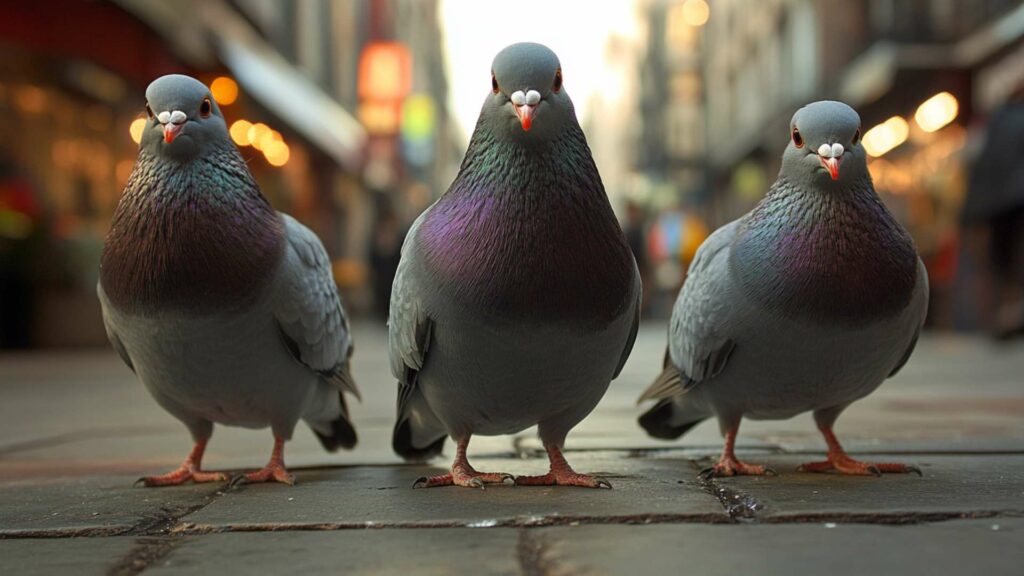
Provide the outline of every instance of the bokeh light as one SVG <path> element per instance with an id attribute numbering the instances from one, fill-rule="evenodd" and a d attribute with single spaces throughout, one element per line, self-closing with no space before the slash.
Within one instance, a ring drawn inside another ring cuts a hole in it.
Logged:
<path id="1" fill-rule="evenodd" d="M 237 83 L 231 78 L 222 76 L 217 78 L 211 83 L 210 88 L 212 95 L 219 105 L 229 105 L 233 103 L 237 100 L 239 91 Z"/>
<path id="2" fill-rule="evenodd" d="M 863 134 L 862 145 L 868 154 L 875 157 L 881 156 L 906 141 L 909 133 L 909 125 L 906 120 L 899 116 L 893 116 L 881 124 L 875 126 Z"/>
<path id="3" fill-rule="evenodd" d="M 147 124 L 147 118 L 137 118 L 131 122 L 129 129 L 131 139 L 137 144 L 141 143 L 141 138 Z"/>
<path id="4" fill-rule="evenodd" d="M 244 119 L 240 119 L 231 124 L 229 131 L 231 137 L 237 146 L 250 146 L 250 141 L 248 136 L 249 130 L 253 127 L 252 123 Z"/>
<path id="5" fill-rule="evenodd" d="M 247 138 L 250 144 L 257 149 L 262 151 L 262 143 L 265 135 L 271 132 L 271 129 L 266 125 L 262 123 L 256 123 L 251 126 L 247 132 Z"/>
<path id="6" fill-rule="evenodd" d="M 959 107 L 957 99 L 950 93 L 945 91 L 937 94 L 928 99 L 917 108 L 914 119 L 918 126 L 926 132 L 934 132 L 952 122 L 957 116 Z"/>
<path id="7" fill-rule="evenodd" d="M 702 26 L 708 21 L 710 13 L 709 6 L 705 0 L 686 0 L 682 8 L 684 21 L 691 26 L 697 27 Z"/>
<path id="8" fill-rule="evenodd" d="M 282 140 L 271 140 L 263 151 L 267 160 L 272 166 L 279 167 L 284 166 L 288 161 L 290 157 L 290 149 Z"/>

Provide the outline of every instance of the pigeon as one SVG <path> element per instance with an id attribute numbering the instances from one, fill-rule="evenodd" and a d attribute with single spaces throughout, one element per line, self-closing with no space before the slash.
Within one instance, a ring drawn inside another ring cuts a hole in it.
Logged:
<path id="1" fill-rule="evenodd" d="M 414 222 L 405 240 L 391 298 L 389 317 L 389 353 L 392 373 L 398 380 L 398 413 L 392 441 L 395 452 L 409 460 L 423 460 L 439 454 L 448 435 L 457 443 L 455 460 L 448 474 L 417 479 L 413 487 L 449 485 L 476 487 L 513 480 L 515 484 L 611 487 L 606 480 L 574 472 L 561 453 L 567 433 L 593 410 L 630 354 L 639 322 L 640 279 L 634 259 L 610 204 L 563 81 L 558 56 L 542 44 L 518 43 L 503 49 L 494 59 L 487 96 L 460 171 L 448 190 Z M 505 473 L 479 473 L 469 464 L 465 452 L 471 436 L 513 434 L 536 424 L 551 464 L 548 475 L 512 477 Z"/>
<path id="2" fill-rule="evenodd" d="M 848 456 L 832 431 L 835 420 L 847 406 L 873 392 L 885 379 L 897 373 L 909 359 L 925 319 L 928 302 L 928 277 L 911 238 L 877 196 L 867 169 L 858 113 L 844 103 L 823 100 L 798 109 L 790 124 L 790 140 L 783 155 L 780 174 L 762 201 L 749 213 L 715 231 L 698 250 L 673 310 L 663 371 L 639 399 L 658 401 L 638 421 L 652 437 L 674 440 L 705 419 L 715 416 L 725 439 L 723 454 L 704 476 L 761 475 L 773 470 L 739 461 L 733 452 L 740 419 L 785 419 L 810 410 L 828 445 L 828 460 L 803 465 L 800 470 L 861 475 L 921 471 L 905 464 L 860 462 Z"/>
<path id="3" fill-rule="evenodd" d="M 353 447 L 357 439 L 343 393 L 359 394 L 350 374 L 352 344 L 348 324 L 322 243 L 312 232 L 290 216 L 276 212 L 261 193 L 238 150 L 231 141 L 221 112 L 206 86 L 189 76 L 167 75 L 152 81 L 146 92 L 148 116 L 137 160 L 116 210 L 103 252 L 97 289 L 108 339 L 125 363 L 132 369 L 159 405 L 187 426 L 195 444 L 182 466 L 167 474 L 139 479 L 146 487 L 228 480 L 227 474 L 203 471 L 200 463 L 215 423 L 250 428 L 271 427 L 275 440 L 272 456 L 264 469 L 235 478 L 244 482 L 295 482 L 284 465 L 283 450 L 300 418 L 307 423 L 328 451 Z"/>

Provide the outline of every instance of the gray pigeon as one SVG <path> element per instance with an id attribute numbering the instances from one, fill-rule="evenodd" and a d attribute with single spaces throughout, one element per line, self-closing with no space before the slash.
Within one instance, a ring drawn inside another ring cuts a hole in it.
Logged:
<path id="1" fill-rule="evenodd" d="M 160 405 L 187 426 L 196 444 L 180 468 L 167 474 L 139 479 L 148 487 L 228 479 L 225 474 L 202 471 L 200 462 L 214 423 L 253 428 L 271 427 L 276 442 L 267 467 L 239 478 L 252 482 L 273 480 L 289 484 L 294 482 L 283 463 L 283 443 L 291 437 L 298 419 L 306 421 L 328 451 L 355 446 L 357 436 L 349 420 L 343 390 L 358 395 L 348 369 L 352 348 L 347 322 L 333 279 L 327 255 L 316 235 L 292 218 L 274 211 L 259 190 L 237 148 L 231 143 L 222 115 L 206 86 L 188 76 L 170 75 L 155 80 L 147 89 L 147 122 L 137 160 L 117 208 L 102 256 L 98 292 L 107 333 L 112 345 Z"/>
<path id="2" fill-rule="evenodd" d="M 449 434 L 457 443 L 456 458 L 449 474 L 417 480 L 415 486 L 455 485 L 477 487 L 510 479 L 510 475 L 477 473 L 466 460 L 466 448 L 472 434 L 495 435 L 515 433 L 536 424 L 552 465 L 547 475 L 515 478 L 517 484 L 611 487 L 605 480 L 573 472 L 560 451 L 568 432 L 592 411 L 622 367 L 631 350 L 638 326 L 640 280 L 631 252 L 612 211 L 570 99 L 563 87 L 558 56 L 542 45 L 522 42 L 503 49 L 493 61 L 491 84 L 459 174 L 447 192 L 415 221 L 407 236 L 392 293 L 389 324 L 391 369 L 399 384 L 398 418 L 393 435 L 393 448 L 406 459 L 421 460 L 438 454 Z"/>
<path id="3" fill-rule="evenodd" d="M 866 166 L 858 113 L 843 103 L 827 101 L 810 104 L 796 112 L 790 124 L 791 139 L 783 156 L 780 174 L 764 199 L 750 213 L 714 232 L 698 251 L 673 311 L 664 370 L 639 400 L 657 399 L 657 404 L 640 418 L 640 423 L 654 438 L 675 439 L 706 418 L 716 416 L 726 441 L 723 453 L 708 475 L 763 474 L 769 469 L 741 462 L 734 456 L 734 443 L 741 419 L 785 419 L 810 410 L 829 447 L 828 460 L 802 465 L 802 471 L 834 470 L 847 474 L 920 471 L 904 464 L 859 462 L 848 457 L 831 430 L 836 419 L 847 406 L 870 393 L 905 364 L 913 350 L 926 315 L 928 296 L 927 274 L 909 235 L 887 210 L 875 192 Z"/>

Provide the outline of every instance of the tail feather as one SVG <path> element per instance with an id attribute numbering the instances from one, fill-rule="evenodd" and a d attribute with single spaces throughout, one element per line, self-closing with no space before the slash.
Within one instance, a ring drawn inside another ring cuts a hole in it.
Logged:
<path id="1" fill-rule="evenodd" d="M 326 434 L 315 427 L 311 426 L 311 428 L 323 447 L 329 452 L 335 452 L 341 448 L 350 449 L 356 446 L 358 439 L 355 429 L 350 419 L 346 401 L 344 396 L 344 392 L 339 392 L 339 396 L 341 409 L 341 415 L 337 418 L 329 423 L 330 433 Z"/>
<path id="2" fill-rule="evenodd" d="M 699 417 L 695 419 L 686 421 L 681 424 L 672 424 L 677 418 L 676 412 L 677 408 L 672 399 L 663 399 L 637 419 L 640 425 L 651 437 L 667 440 L 673 440 L 680 437 L 707 418 L 707 416 Z"/>
<path id="3" fill-rule="evenodd" d="M 439 456 L 442 452 L 447 437 L 446 433 L 424 447 L 418 447 L 413 444 L 413 437 L 412 422 L 407 418 L 396 423 L 393 433 L 392 444 L 393 450 L 404 459 L 408 461 L 425 461 Z"/>

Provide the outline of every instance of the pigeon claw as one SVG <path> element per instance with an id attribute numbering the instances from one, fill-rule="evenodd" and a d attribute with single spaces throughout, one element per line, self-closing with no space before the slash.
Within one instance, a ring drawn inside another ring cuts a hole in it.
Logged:
<path id="1" fill-rule="evenodd" d="M 898 463 L 875 463 L 863 462 L 853 459 L 844 453 L 842 454 L 830 455 L 828 460 L 806 463 L 799 466 L 797 470 L 801 472 L 818 473 L 833 471 L 846 475 L 872 476 L 879 477 L 886 473 L 914 473 L 923 477 L 921 469 L 915 466 Z"/>
<path id="2" fill-rule="evenodd" d="M 232 481 L 232 486 L 243 484 L 273 482 L 277 482 L 291 486 L 295 484 L 295 479 L 282 464 L 272 462 L 260 470 L 253 472 L 240 475 Z"/>
<path id="3" fill-rule="evenodd" d="M 208 472 L 189 466 L 183 466 L 171 472 L 163 475 L 155 476 L 141 477 L 133 483 L 133 487 L 156 487 L 180 485 L 190 481 L 197 483 L 204 483 L 221 481 L 226 482 L 230 480 L 229 476 L 225 473 L 221 472 Z"/>
<path id="4" fill-rule="evenodd" d="M 489 484 L 504 484 L 510 480 L 514 482 L 514 477 L 506 473 L 479 473 L 472 469 L 466 470 L 456 468 L 454 472 L 430 477 L 424 476 L 417 479 L 413 484 L 413 489 L 443 486 L 456 486 L 483 489 Z"/>
<path id="5" fill-rule="evenodd" d="M 753 465 L 742 462 L 735 458 L 722 457 L 717 463 L 710 467 L 703 469 L 697 476 L 702 480 L 707 481 L 719 477 L 729 477 L 741 475 L 766 476 L 777 476 L 777 472 L 772 468 L 762 465 Z"/>
<path id="6" fill-rule="evenodd" d="M 568 472 L 552 471 L 547 474 L 538 476 L 517 476 L 515 479 L 515 485 L 526 486 L 573 486 L 591 488 L 601 488 L 612 489 L 611 483 L 604 479 L 594 476 L 576 473 L 570 470 Z"/>

